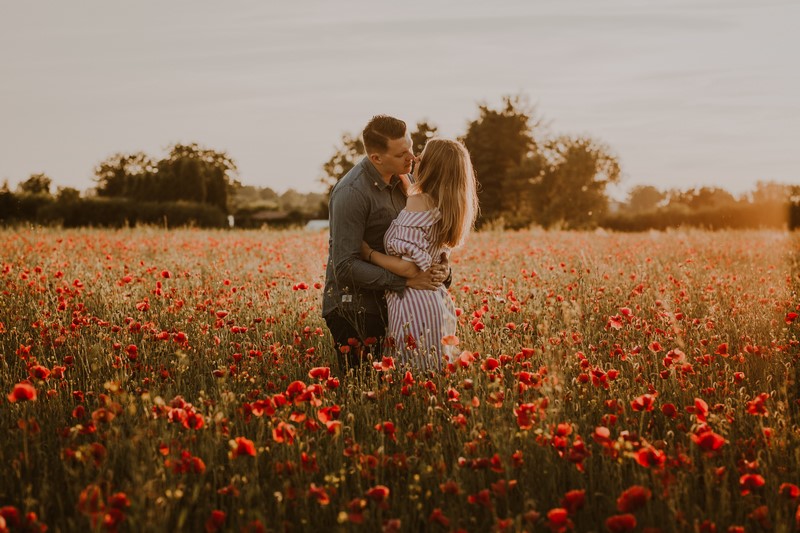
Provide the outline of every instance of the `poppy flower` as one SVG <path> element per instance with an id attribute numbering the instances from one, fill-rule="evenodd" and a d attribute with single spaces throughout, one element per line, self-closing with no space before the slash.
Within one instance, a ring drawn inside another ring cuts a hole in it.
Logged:
<path id="1" fill-rule="evenodd" d="M 444 514 L 440 508 L 434 508 L 428 518 L 428 522 L 432 523 L 436 523 L 445 528 L 448 528 L 450 525 L 450 521 L 448 517 Z"/>
<path id="2" fill-rule="evenodd" d="M 616 501 L 618 511 L 622 513 L 629 513 L 634 512 L 643 507 L 652 497 L 652 492 L 648 489 L 638 485 L 634 485 L 625 490 Z"/>
<path id="3" fill-rule="evenodd" d="M 231 444 L 232 449 L 231 453 L 231 457 L 234 458 L 241 456 L 256 456 L 256 449 L 252 441 L 244 437 L 236 437 Z"/>
<path id="4" fill-rule="evenodd" d="M 455 335 L 446 335 L 441 339 L 441 343 L 445 346 L 457 346 L 459 343 L 459 338 Z"/>
<path id="5" fill-rule="evenodd" d="M 634 411 L 641 412 L 648 412 L 653 410 L 655 405 L 655 396 L 651 394 L 645 394 L 638 397 L 631 402 L 631 407 Z"/>
<path id="6" fill-rule="evenodd" d="M 309 370 L 308 376 L 313 379 L 327 380 L 330 376 L 330 367 L 316 367 Z"/>
<path id="7" fill-rule="evenodd" d="M 706 452 L 713 452 L 721 448 L 725 444 L 725 440 L 722 436 L 717 434 L 709 428 L 707 427 L 698 431 L 698 433 L 691 435 L 692 441 Z"/>
<path id="8" fill-rule="evenodd" d="M 787 498 L 791 499 L 795 499 L 800 498 L 800 487 L 794 484 L 790 483 L 782 483 L 779 488 L 779 494 Z"/>
<path id="9" fill-rule="evenodd" d="M 213 510 L 210 515 L 205 524 L 205 529 L 206 533 L 215 533 L 223 528 L 227 516 L 225 512 L 220 510 Z"/>
<path id="10" fill-rule="evenodd" d="M 635 458 L 638 464 L 644 467 L 651 468 L 658 468 L 664 465 L 666 461 L 666 454 L 650 445 L 646 445 L 635 452 Z"/>
<path id="11" fill-rule="evenodd" d="M 585 490 L 579 489 L 571 490 L 566 493 L 560 503 L 563 508 L 567 510 L 569 514 L 574 514 L 585 506 Z"/>
<path id="12" fill-rule="evenodd" d="M 29 382 L 22 382 L 15 385 L 11 393 L 7 397 L 10 403 L 26 401 L 32 401 L 36 400 L 36 389 Z"/>
<path id="13" fill-rule="evenodd" d="M 741 496 L 745 496 L 749 494 L 754 490 L 761 487 L 765 484 L 765 479 L 761 475 L 757 474 L 745 474 L 740 477 L 739 483 Z"/>
<path id="14" fill-rule="evenodd" d="M 390 489 L 383 485 L 377 485 L 367 490 L 365 494 L 367 497 L 379 503 L 383 502 L 388 497 L 390 493 Z"/>
<path id="15" fill-rule="evenodd" d="M 632 531 L 636 528 L 637 524 L 636 518 L 631 514 L 622 514 L 618 515 L 615 515 L 608 518 L 605 523 L 607 529 L 613 533 L 624 533 Z"/>

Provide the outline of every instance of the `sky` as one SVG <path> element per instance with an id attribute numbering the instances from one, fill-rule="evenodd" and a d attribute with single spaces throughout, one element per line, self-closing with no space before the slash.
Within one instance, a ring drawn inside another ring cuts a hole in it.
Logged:
<path id="1" fill-rule="evenodd" d="M 0 182 L 6 178 L 12 187 L 34 173 L 47 173 L 56 185 L 90 189 L 95 165 L 116 153 L 144 152 L 158 159 L 171 144 L 195 142 L 208 148 L 226 151 L 238 164 L 240 182 L 279 191 L 323 192 L 321 165 L 334 153 L 343 133 L 358 133 L 373 114 L 391 114 L 413 124 L 424 119 L 438 126 L 440 135 L 457 138 L 478 115 L 479 104 L 498 107 L 504 95 L 525 95 L 547 126 L 539 135 L 584 135 L 606 144 L 622 163 L 623 181 L 610 192 L 621 199 L 632 186 L 648 184 L 664 189 L 718 185 L 738 195 L 752 189 L 759 179 L 800 184 L 800 71 L 795 60 L 800 46 L 800 4 L 794 0 L 406 0 L 402 2 L 305 0 L 296 2 L 175 0 L 49 2 L 33 1 L 0 3 Z"/>

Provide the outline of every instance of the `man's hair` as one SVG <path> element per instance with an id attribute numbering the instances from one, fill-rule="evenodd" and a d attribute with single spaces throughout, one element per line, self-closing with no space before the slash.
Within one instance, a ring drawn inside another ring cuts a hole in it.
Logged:
<path id="1" fill-rule="evenodd" d="M 362 138 L 367 155 L 374 153 L 385 153 L 388 149 L 388 141 L 402 138 L 406 135 L 407 127 L 405 122 L 396 118 L 385 115 L 376 115 L 371 119 L 362 132 Z"/>

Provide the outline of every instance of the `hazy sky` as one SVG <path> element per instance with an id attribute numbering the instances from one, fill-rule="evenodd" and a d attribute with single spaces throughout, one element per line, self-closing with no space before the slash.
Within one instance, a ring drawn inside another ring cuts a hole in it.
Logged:
<path id="1" fill-rule="evenodd" d="M 652 184 L 662 188 L 718 185 L 740 194 L 762 179 L 800 183 L 800 133 L 799 2 L 764 0 L 612 1 L 592 0 L 460 0 L 240 2 L 82 0 L 78 2 L 5 2 L 0 5 L 0 181 L 6 177 L 12 186 L 36 172 L 45 172 L 58 185 L 91 188 L 94 165 L 115 152 L 143 151 L 157 158 L 174 142 L 192 142 L 228 152 L 239 165 L 241 182 L 283 190 L 320 191 L 321 166 L 333 152 L 343 132 L 358 132 L 373 114 L 389 113 L 413 123 L 427 118 L 446 136 L 461 136 L 482 102 L 496 107 L 504 94 L 527 94 L 554 133 L 586 134 L 609 145 L 621 161 L 625 178 L 617 196 L 635 184 Z"/>

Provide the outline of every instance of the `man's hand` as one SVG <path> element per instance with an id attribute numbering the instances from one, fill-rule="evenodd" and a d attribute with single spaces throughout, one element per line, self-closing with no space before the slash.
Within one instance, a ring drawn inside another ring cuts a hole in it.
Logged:
<path id="1" fill-rule="evenodd" d="M 422 271 L 414 277 L 406 280 L 406 287 L 422 290 L 436 290 L 441 286 L 443 281 L 447 278 L 449 271 L 448 267 L 441 265 L 434 265 L 426 271 Z"/>

